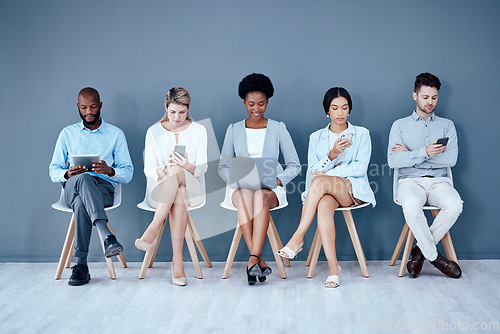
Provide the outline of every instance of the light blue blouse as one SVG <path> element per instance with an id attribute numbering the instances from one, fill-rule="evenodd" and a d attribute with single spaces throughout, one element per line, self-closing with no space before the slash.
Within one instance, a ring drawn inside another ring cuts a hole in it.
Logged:
<path id="1" fill-rule="evenodd" d="M 267 128 L 264 142 L 263 157 L 279 158 L 280 149 L 285 161 L 285 170 L 278 164 L 278 169 L 277 176 L 281 181 L 284 186 L 299 174 L 301 170 L 300 162 L 294 145 L 290 135 L 284 123 L 268 119 Z M 245 120 L 229 125 L 227 129 L 221 153 L 221 157 L 218 168 L 219 176 L 228 183 L 227 165 L 223 158 L 228 157 L 248 157 L 248 150 L 246 132 Z"/>
<path id="2" fill-rule="evenodd" d="M 316 131 L 310 135 L 308 154 L 308 166 L 306 178 L 306 189 L 302 194 L 302 200 L 304 201 L 307 195 L 311 182 L 314 177 L 310 172 L 320 171 L 325 172 L 327 175 L 347 178 L 352 183 L 353 196 L 361 201 L 368 202 L 375 206 L 376 202 L 375 198 L 367 177 L 367 171 L 371 155 L 371 140 L 369 130 L 363 127 L 355 126 L 348 122 L 348 128 L 346 132 L 354 133 L 352 138 L 353 144 L 345 150 L 345 156 L 340 165 L 334 168 L 337 159 L 330 160 L 328 156 L 330 151 L 329 142 L 329 128 L 330 124 L 324 128 Z"/>

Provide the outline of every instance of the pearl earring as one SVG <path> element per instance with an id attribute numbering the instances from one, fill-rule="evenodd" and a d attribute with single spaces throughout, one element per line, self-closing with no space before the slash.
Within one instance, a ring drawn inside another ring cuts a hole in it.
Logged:
<path id="1" fill-rule="evenodd" d="M 329 118 L 331 116 L 328 114 L 326 114 L 326 117 Z"/>

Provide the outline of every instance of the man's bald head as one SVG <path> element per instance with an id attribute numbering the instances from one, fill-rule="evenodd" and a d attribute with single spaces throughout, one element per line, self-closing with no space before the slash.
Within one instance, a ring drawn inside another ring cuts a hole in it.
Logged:
<path id="1" fill-rule="evenodd" d="M 100 102 L 100 96 L 97 90 L 91 87 L 85 87 L 79 92 L 78 96 L 85 96 L 86 98 L 90 98 L 94 100 L 95 101 Z"/>
<path id="2" fill-rule="evenodd" d="M 95 129 L 99 127 L 101 123 L 100 118 L 100 114 L 102 105 L 99 94 L 95 88 L 87 87 L 82 89 L 79 93 L 77 106 L 79 110 L 80 116 L 83 121 L 85 126 L 91 130 Z"/>

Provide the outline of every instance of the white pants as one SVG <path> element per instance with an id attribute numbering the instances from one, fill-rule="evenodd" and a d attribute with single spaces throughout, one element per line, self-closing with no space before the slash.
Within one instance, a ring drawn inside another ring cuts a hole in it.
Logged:
<path id="1" fill-rule="evenodd" d="M 426 259 L 433 262 L 437 257 L 437 250 L 436 246 L 453 225 L 462 211 L 462 201 L 459 194 L 453 187 L 449 178 L 445 177 L 439 177 L 437 178 L 408 178 L 400 180 L 397 196 L 397 200 L 402 206 L 406 222 L 416 238 L 418 245 Z M 430 227 L 429 227 L 422 207 L 426 205 L 435 206 L 441 210 Z"/>

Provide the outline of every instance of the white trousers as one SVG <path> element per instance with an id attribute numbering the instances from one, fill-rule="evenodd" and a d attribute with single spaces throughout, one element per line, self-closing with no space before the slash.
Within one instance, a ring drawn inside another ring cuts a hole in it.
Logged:
<path id="1" fill-rule="evenodd" d="M 445 177 L 439 177 L 437 178 L 408 178 L 400 180 L 397 196 L 397 200 L 402 206 L 406 222 L 416 238 L 418 245 L 426 259 L 433 262 L 437 257 L 437 250 L 436 246 L 453 225 L 462 211 L 462 201 L 459 194 L 453 187 L 449 178 Z M 440 209 L 439 213 L 430 227 L 429 227 L 422 208 L 426 205 L 434 206 Z"/>

